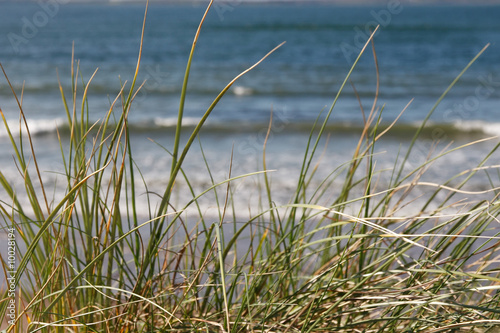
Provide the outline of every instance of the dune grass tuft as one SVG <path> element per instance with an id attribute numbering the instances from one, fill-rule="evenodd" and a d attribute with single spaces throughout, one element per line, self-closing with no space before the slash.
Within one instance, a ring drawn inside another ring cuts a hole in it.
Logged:
<path id="1" fill-rule="evenodd" d="M 316 163 L 330 116 L 359 59 L 372 44 L 372 35 L 351 68 L 326 115 L 318 119 L 306 142 L 300 175 L 288 204 L 277 207 L 266 163 L 266 148 L 264 144 L 262 171 L 244 175 L 233 175 L 196 193 L 183 170 L 183 164 L 205 121 L 234 82 L 265 60 L 275 49 L 231 81 L 214 100 L 185 142 L 181 144 L 184 101 L 187 97 L 190 68 L 204 15 L 194 38 L 185 73 L 174 145 L 169 153 L 172 161 L 167 185 L 157 201 L 155 193 L 145 192 L 150 208 L 143 221 L 144 212 L 138 212 L 137 184 L 143 178 L 133 158 L 128 122 L 134 99 L 142 87 L 135 82 L 141 65 L 142 41 L 135 74 L 131 83 L 125 83 L 100 122 L 91 123 L 86 94 L 94 76 L 84 83 L 77 62 L 72 58 L 72 92 L 61 91 L 70 134 L 59 139 L 64 172 L 58 179 L 64 180 L 65 192 L 60 196 L 52 195 L 37 164 L 37 155 L 18 93 L 12 87 L 12 93 L 18 101 L 21 123 L 27 135 L 15 135 L 3 113 L 2 117 L 14 151 L 16 164 L 24 183 L 23 189 L 15 189 L 0 170 L 0 182 L 7 197 L 0 199 L 2 229 L 15 228 L 18 244 L 17 286 L 15 323 L 7 327 L 7 332 L 354 332 L 497 332 L 500 327 L 500 273 L 498 269 L 500 206 L 495 182 L 496 168 L 488 166 L 488 158 L 497 150 L 498 144 L 476 167 L 440 184 L 426 182 L 421 178 L 435 162 L 446 158 L 450 152 L 480 143 L 475 142 L 433 153 L 423 163 L 415 164 L 412 158 L 414 147 L 430 116 L 444 97 L 486 48 L 481 51 L 448 87 L 417 131 L 407 151 L 401 152 L 391 171 L 378 170 L 374 148 L 392 126 L 380 123 L 382 110 L 377 108 L 378 84 L 372 109 L 366 114 L 358 145 L 351 159 L 324 179 L 317 180 L 317 168 L 329 168 Z M 233 223 L 231 213 L 235 192 L 231 186 L 236 180 L 247 177 L 257 178 L 261 186 L 260 210 L 242 223 Z M 218 221 L 207 220 L 197 202 L 209 193 L 214 193 L 220 213 Z M 465 186 L 477 172 L 487 173 L 492 183 L 492 190 L 473 192 Z M 185 207 L 175 207 L 171 199 L 174 188 L 192 193 L 192 199 Z M 0 303 L 0 316 L 7 322 L 9 295 L 5 290 Z M 181 216 L 186 209 L 198 213 L 194 229 Z M 391 174 L 387 182 L 379 181 L 383 172 Z M 2 263 L 7 278 L 6 258 L 2 252 Z M 332 187 L 339 188 L 335 197 L 330 197 Z M 458 197 L 467 193 L 468 201 Z"/>

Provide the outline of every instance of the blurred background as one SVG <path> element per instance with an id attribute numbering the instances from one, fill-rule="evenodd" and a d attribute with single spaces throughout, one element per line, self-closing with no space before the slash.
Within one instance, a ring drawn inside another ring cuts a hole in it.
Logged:
<path id="1" fill-rule="evenodd" d="M 500 125 L 500 5 L 474 5 L 390 0 L 367 6 L 337 3 L 216 1 L 204 25 L 194 57 L 188 89 L 184 124 L 186 136 L 216 96 L 232 78 L 250 66 L 282 41 L 287 43 L 254 70 L 240 79 L 216 107 L 200 137 L 210 169 L 219 182 L 228 176 L 233 149 L 233 175 L 262 170 L 262 148 L 272 112 L 273 119 L 267 152 L 267 167 L 276 171 L 272 173 L 273 186 L 282 190 L 276 200 L 286 204 L 296 183 L 308 137 L 316 119 L 323 120 L 343 81 L 372 30 L 381 25 L 373 41 L 379 68 L 380 88 L 375 110 L 382 113 L 381 122 L 389 125 L 413 98 L 413 101 L 397 124 L 377 146 L 377 169 L 391 171 L 397 163 L 397 155 L 407 147 L 416 130 L 446 88 L 472 59 L 489 43 L 488 48 L 460 80 L 433 114 L 410 159 L 409 168 L 422 164 L 437 141 L 434 155 L 446 146 L 455 147 L 469 141 L 499 135 Z M 57 187 L 58 172 L 63 170 L 57 131 L 64 138 L 69 136 L 64 108 L 59 90 L 58 76 L 71 106 L 71 68 L 72 44 L 81 87 L 98 70 L 90 86 L 88 102 L 90 118 L 95 122 L 103 118 L 123 84 L 130 86 L 138 54 L 145 3 L 113 2 L 107 3 L 76 3 L 65 1 L 48 0 L 36 2 L 2 2 L 0 14 L 0 60 L 19 97 L 24 88 L 22 105 L 38 150 L 38 158 L 48 182 Z M 136 161 L 152 191 L 162 192 L 168 180 L 170 157 L 160 146 L 171 150 L 183 77 L 193 37 L 208 2 L 190 3 L 151 3 L 147 19 L 140 78 L 145 83 L 134 102 L 129 119 Z M 358 63 L 334 110 L 327 129 L 329 136 L 318 173 L 318 182 L 352 157 L 366 117 L 372 108 L 377 89 L 377 72 L 371 45 Z M 494 140 L 451 154 L 428 171 L 424 179 L 440 182 L 465 169 L 477 165 L 498 140 Z M 197 189 L 209 186 L 205 163 L 202 158 L 200 144 L 196 144 L 184 167 Z M 0 106 L 13 130 L 19 129 L 19 109 L 5 79 L 0 79 Z M 0 130 L 0 169 L 8 178 L 22 182 L 12 158 L 13 152 L 4 126 Z M 249 207 L 256 181 L 254 177 L 241 182 L 238 187 L 245 195 L 240 208 Z M 492 188 L 487 178 L 478 176 L 471 186 L 482 190 Z M 82 88 L 75 104 L 80 111 Z M 500 164 L 496 153 L 489 164 Z M 179 203 L 190 198 L 189 192 L 185 199 L 179 194 Z M 119 102 L 115 108 L 118 115 L 121 109 Z"/>

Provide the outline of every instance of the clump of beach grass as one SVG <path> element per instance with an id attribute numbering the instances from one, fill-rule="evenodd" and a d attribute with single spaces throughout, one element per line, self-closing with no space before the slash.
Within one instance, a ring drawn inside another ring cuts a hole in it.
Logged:
<path id="1" fill-rule="evenodd" d="M 244 175 L 232 175 L 197 194 L 182 167 L 188 153 L 210 113 L 235 81 L 263 61 L 272 51 L 229 83 L 215 99 L 182 146 L 181 137 L 184 104 L 187 94 L 190 68 L 204 16 L 194 39 L 185 74 L 173 147 L 169 153 L 172 163 L 167 185 L 156 206 L 150 204 L 149 219 L 143 220 L 138 211 L 136 180 L 142 177 L 133 157 L 127 120 L 140 87 L 136 84 L 141 62 L 142 41 L 135 74 L 130 85 L 125 82 L 102 121 L 91 123 L 88 114 L 87 93 L 92 81 L 80 83 L 81 72 L 72 58 L 72 89 L 69 98 L 60 86 L 70 132 L 66 142 L 60 141 L 66 191 L 60 199 L 54 201 L 37 164 L 37 157 L 18 93 L 12 89 L 19 106 L 21 123 L 27 135 L 14 136 L 2 112 L 24 188 L 15 190 L 0 169 L 0 182 L 8 197 L 0 199 L 2 227 L 16 229 L 18 245 L 16 312 L 14 324 L 8 326 L 7 332 L 410 332 L 493 332 L 500 324 L 500 273 L 498 269 L 499 241 L 498 228 L 500 209 L 495 181 L 495 168 L 488 168 L 488 159 L 497 149 L 498 145 L 473 169 L 437 185 L 419 180 L 436 160 L 445 159 L 449 153 L 477 143 L 442 150 L 418 165 L 411 164 L 414 145 L 435 108 L 484 49 L 467 66 L 445 91 L 416 132 L 407 150 L 401 153 L 383 189 L 377 181 L 382 171 L 376 167 L 375 146 L 392 126 L 379 127 L 381 110 L 377 109 L 378 87 L 353 157 L 325 179 L 314 181 L 317 168 L 329 167 L 315 162 L 331 114 L 358 61 L 372 41 L 372 35 L 350 70 L 325 116 L 314 125 L 306 142 L 300 175 L 288 205 L 277 206 L 274 201 L 264 144 L 262 171 Z M 261 209 L 243 223 L 234 224 L 230 213 L 233 197 L 232 184 L 245 176 L 261 181 Z M 207 193 L 214 193 L 220 213 L 218 222 L 208 222 L 197 203 Z M 465 191 L 468 181 L 478 172 L 488 173 L 492 190 L 476 192 Z M 173 207 L 171 194 L 179 179 L 184 179 L 183 189 L 193 195 L 186 207 Z M 192 208 L 198 213 L 196 226 L 190 230 L 181 213 Z M 0 304 L 0 316 L 6 319 L 9 297 L 5 291 Z M 411 195 L 419 188 L 425 188 L 426 198 L 417 200 Z M 464 192 L 473 199 L 465 202 L 454 198 Z M 328 189 L 339 186 L 338 196 L 330 198 Z M 154 194 L 147 192 L 147 201 L 155 202 Z M 407 205 L 412 205 L 411 213 L 404 213 Z M 234 225 L 230 234 L 225 225 Z"/>

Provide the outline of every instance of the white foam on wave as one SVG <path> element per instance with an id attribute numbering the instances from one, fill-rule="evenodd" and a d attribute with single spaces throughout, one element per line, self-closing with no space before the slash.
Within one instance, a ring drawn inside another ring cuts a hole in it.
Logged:
<path id="1" fill-rule="evenodd" d="M 154 120 L 154 124 L 159 127 L 165 127 L 167 128 L 176 127 L 178 119 L 173 117 L 171 118 L 155 118 Z M 200 119 L 201 118 L 189 117 L 184 117 L 182 121 L 183 126 L 195 126 L 199 123 Z"/>
<path id="2" fill-rule="evenodd" d="M 453 124 L 455 127 L 461 130 L 466 131 L 481 131 L 487 135 L 500 136 L 500 122 L 489 122 L 478 120 L 471 121 L 465 121 Z"/>
<path id="3" fill-rule="evenodd" d="M 30 134 L 33 136 L 44 134 L 56 133 L 57 129 L 64 124 L 64 120 L 61 118 L 53 118 L 51 119 L 28 119 L 27 124 Z M 28 134 L 28 131 L 24 122 L 19 123 L 19 120 L 8 120 L 7 123 L 9 129 L 13 136 L 18 136 L 20 133 L 25 136 Z M 3 121 L 0 125 L 0 138 L 8 137 L 8 132 Z"/>
<path id="4" fill-rule="evenodd" d="M 253 90 L 252 88 L 241 86 L 234 86 L 232 90 L 235 95 L 238 96 L 245 96 L 252 95 L 254 91 Z"/>

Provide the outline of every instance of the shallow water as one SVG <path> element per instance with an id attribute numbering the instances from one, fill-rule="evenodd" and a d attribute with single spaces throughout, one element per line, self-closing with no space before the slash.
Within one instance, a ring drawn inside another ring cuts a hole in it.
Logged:
<path id="1" fill-rule="evenodd" d="M 201 137 L 203 148 L 216 180 L 222 181 L 229 173 L 231 150 L 234 149 L 232 175 L 262 170 L 262 149 L 272 109 L 273 125 L 268 145 L 267 160 L 276 194 L 275 201 L 284 204 L 290 200 L 297 180 L 310 129 L 321 110 L 329 108 L 368 30 L 378 21 L 382 30 L 376 35 L 375 44 L 380 71 L 380 92 L 376 110 L 384 109 L 382 123 L 389 124 L 410 100 L 414 100 L 393 130 L 379 143 L 376 157 L 378 170 L 386 170 L 381 179 L 388 178 L 399 153 L 407 147 L 417 127 L 446 88 L 467 64 L 488 43 L 492 44 L 463 77 L 430 118 L 429 127 L 418 142 L 407 171 L 424 161 L 434 139 L 439 139 L 442 147 L 450 144 L 453 148 L 468 141 L 500 134 L 500 7 L 448 6 L 350 7 L 325 4 L 250 5 L 239 3 L 228 8 L 215 5 L 203 28 L 192 68 L 185 113 L 185 133 L 189 132 L 220 90 L 236 75 L 283 41 L 288 42 L 255 70 L 239 80 L 214 110 Z M 82 79 L 88 81 L 95 69 L 99 69 L 89 88 L 89 109 L 91 121 L 101 120 L 120 89 L 120 83 L 131 79 L 137 58 L 144 5 L 69 4 L 48 8 L 38 4 L 22 4 L 5 2 L 0 13 L 0 60 L 19 94 L 24 83 L 23 107 L 36 142 L 38 159 L 47 184 L 57 186 L 57 172 L 63 170 L 56 130 L 61 133 L 63 140 L 69 136 L 58 86 L 57 72 L 67 96 L 71 90 L 70 76 L 72 43 Z M 129 118 L 135 157 L 152 192 L 163 193 L 170 165 L 169 155 L 149 139 L 171 150 L 183 73 L 194 33 L 205 8 L 200 5 L 155 5 L 150 6 L 146 28 L 140 80 L 147 80 L 133 107 Z M 336 105 L 327 128 L 330 138 L 317 173 L 317 185 L 341 164 L 350 160 L 362 130 L 363 116 L 353 88 L 348 84 Z M 424 175 L 429 182 L 443 182 L 455 174 L 478 164 L 496 141 L 447 155 Z M 352 81 L 367 114 L 371 108 L 376 89 L 376 73 L 372 53 L 367 51 L 352 74 Z M 185 164 L 185 169 L 196 189 L 201 191 L 211 183 L 199 149 L 194 147 Z M 22 180 L 12 160 L 12 151 L 4 128 L 0 128 L 0 166 L 3 173 L 18 187 L 22 187 Z M 258 175 L 237 182 L 239 212 L 258 205 Z M 0 105 L 13 129 L 18 127 L 18 108 L 6 83 L 4 79 L 0 83 Z M 492 188 L 486 176 L 473 178 L 470 188 L 482 190 Z M 190 194 L 179 191 L 177 198 L 179 207 L 190 198 Z M 204 204 L 207 211 L 214 210 L 213 198 L 207 198 Z M 494 154 L 488 165 L 500 165 L 498 154 Z"/>

